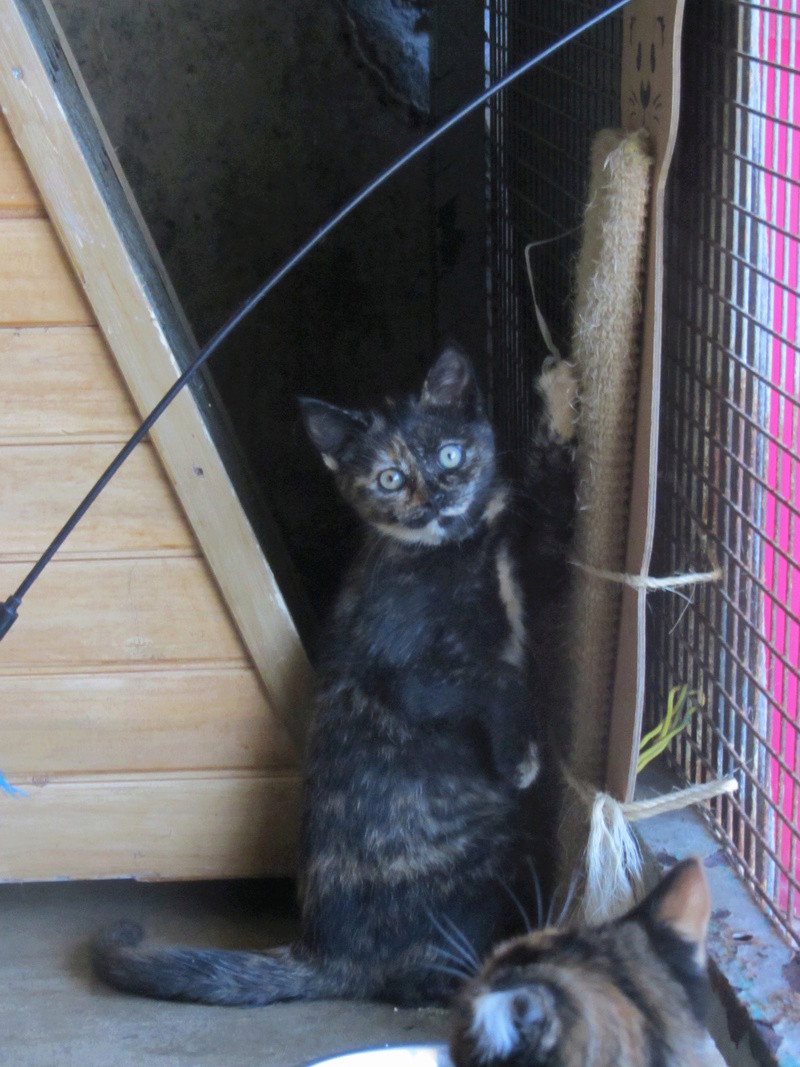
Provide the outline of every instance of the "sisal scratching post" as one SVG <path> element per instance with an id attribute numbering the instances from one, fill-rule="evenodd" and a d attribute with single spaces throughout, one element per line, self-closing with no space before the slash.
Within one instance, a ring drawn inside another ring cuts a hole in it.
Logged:
<path id="1" fill-rule="evenodd" d="M 576 270 L 572 355 L 580 390 L 580 427 L 577 459 L 578 497 L 570 626 L 572 673 L 572 745 L 565 777 L 570 790 L 562 831 L 562 882 L 569 882 L 575 870 L 584 870 L 581 915 L 590 923 L 605 921 L 627 911 L 641 887 L 642 859 L 629 823 L 687 806 L 736 789 L 734 779 L 711 782 L 656 799 L 622 804 L 603 791 L 617 644 L 621 588 L 626 582 L 638 583 L 640 578 L 623 573 L 625 567 L 639 376 L 641 294 L 652 159 L 648 133 L 607 130 L 597 134 L 592 153 L 590 185 L 584 223 L 584 238 Z M 688 581 L 713 580 L 717 572 L 644 580 L 648 588 L 676 588 Z M 669 736 L 670 718 L 664 722 L 664 733 Z"/>
<path id="2" fill-rule="evenodd" d="M 584 238 L 577 266 L 573 327 L 572 356 L 580 382 L 581 406 L 578 456 L 578 509 L 574 554 L 580 565 L 574 574 L 571 630 L 574 668 L 571 773 L 581 781 L 602 787 L 615 658 L 620 588 L 591 571 L 619 572 L 624 569 L 638 379 L 638 359 L 641 307 L 641 287 L 652 160 L 647 133 L 604 130 L 597 133 L 592 150 L 591 175 L 584 225 Z"/>
<path id="3" fill-rule="evenodd" d="M 670 716 L 674 693 L 667 700 L 667 713 L 645 753 L 640 751 L 645 656 L 644 621 L 646 593 L 719 578 L 718 570 L 656 578 L 649 574 L 655 507 L 655 461 L 657 452 L 663 262 L 664 189 L 677 131 L 683 0 L 630 0 L 625 12 L 620 99 L 623 120 L 631 132 L 602 131 L 594 141 L 582 248 L 577 266 L 572 352 L 581 390 L 574 587 L 571 607 L 572 673 L 572 747 L 565 774 L 569 795 L 562 829 L 564 885 L 572 882 L 576 871 L 584 874 L 581 910 L 584 921 L 597 922 L 612 918 L 629 908 L 641 886 L 641 854 L 629 823 L 735 791 L 735 778 L 713 781 L 645 801 L 631 801 L 637 766 L 686 724 L 687 715 Z M 641 55 L 650 56 L 646 78 Z"/>
<path id="4" fill-rule="evenodd" d="M 595 571 L 618 572 L 624 567 L 638 379 L 638 357 L 641 309 L 641 287 L 652 160 L 647 133 L 603 130 L 594 139 L 582 248 L 577 262 L 571 357 L 579 380 L 580 406 L 577 464 L 578 498 L 574 553 L 576 561 L 570 610 L 572 689 L 571 749 L 566 772 L 570 788 L 561 835 L 563 883 L 580 867 L 588 836 L 594 850 L 602 839 L 601 852 L 614 871 L 638 873 L 634 843 L 623 831 L 618 849 L 612 845 L 620 819 L 609 820 L 606 807 L 592 800 L 595 791 L 603 787 L 621 587 L 600 577 Z M 600 892 L 613 897 L 625 894 L 608 885 L 608 877 L 594 875 L 590 862 L 586 882 L 595 881 Z M 596 892 L 587 884 L 588 896 Z M 590 820 L 596 832 L 589 834 Z"/>

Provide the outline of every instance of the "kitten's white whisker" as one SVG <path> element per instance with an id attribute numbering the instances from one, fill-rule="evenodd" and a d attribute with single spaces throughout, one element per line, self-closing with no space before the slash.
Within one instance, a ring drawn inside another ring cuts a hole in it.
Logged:
<path id="1" fill-rule="evenodd" d="M 466 936 L 448 916 L 442 916 L 443 921 L 447 921 L 452 931 L 451 933 L 443 926 L 432 912 L 427 911 L 428 917 L 434 927 L 461 958 L 476 970 L 481 966 L 481 962 L 473 946 Z"/>
<path id="2" fill-rule="evenodd" d="M 498 879 L 499 883 L 507 894 L 517 909 L 524 923 L 527 933 L 532 932 L 532 926 L 529 917 L 517 895 L 513 891 L 508 883 L 503 879 Z"/>
<path id="3" fill-rule="evenodd" d="M 527 855 L 526 862 L 530 870 L 533 883 L 536 895 L 537 907 L 537 924 L 538 928 L 542 927 L 544 916 L 543 900 L 542 896 L 540 880 L 536 871 L 535 866 L 531 857 Z"/>
<path id="4" fill-rule="evenodd" d="M 443 919 L 463 946 L 471 961 L 473 961 L 477 969 L 481 966 L 481 960 L 473 944 L 466 935 L 449 916 L 444 915 Z"/>
<path id="5" fill-rule="evenodd" d="M 470 963 L 469 967 L 462 956 L 457 956 L 434 944 L 432 947 L 437 956 L 447 961 L 460 970 L 462 977 L 467 978 L 474 976 L 475 970 Z"/>
<path id="6" fill-rule="evenodd" d="M 426 965 L 429 969 L 435 972 L 450 975 L 457 978 L 463 982 L 472 977 L 472 974 L 462 972 L 454 968 L 448 967 L 444 965 L 434 963 L 429 961 Z"/>
<path id="7" fill-rule="evenodd" d="M 463 945 L 458 941 L 443 927 L 432 913 L 428 910 L 427 915 L 429 920 L 440 935 L 444 938 L 446 942 L 454 951 L 459 960 L 475 969 L 479 966 L 479 960 L 473 958 L 473 954 L 468 954 Z M 433 945 L 437 952 L 443 951 L 439 946 Z"/>
<path id="8" fill-rule="evenodd" d="M 564 903 L 560 913 L 556 921 L 556 926 L 561 926 L 564 921 L 573 902 L 581 875 L 579 870 L 576 870 L 571 877 Z"/>

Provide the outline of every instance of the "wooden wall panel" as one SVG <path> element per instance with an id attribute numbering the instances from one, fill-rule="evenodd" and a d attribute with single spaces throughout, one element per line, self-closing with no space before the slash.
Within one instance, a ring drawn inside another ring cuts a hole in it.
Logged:
<path id="1" fill-rule="evenodd" d="M 109 877 L 198 878 L 291 874 L 295 867 L 300 795 L 296 748 L 272 706 L 293 712 L 310 670 L 285 607 L 191 396 L 177 400 L 175 429 L 169 434 L 171 412 L 154 432 L 169 478 L 148 443 L 133 454 L 28 594 L 17 623 L 0 645 L 0 770 L 27 795 L 0 799 L 0 880 Z M 14 61 L 0 64 L 3 113 L 15 112 L 15 130 L 53 209 L 53 219 L 75 265 L 70 265 L 5 121 L 0 117 L 0 596 L 8 594 L 139 422 L 118 363 L 121 351 L 141 409 L 148 409 L 177 372 L 156 308 L 145 298 L 140 271 L 146 256 L 128 260 L 117 223 L 101 200 L 44 70 L 13 5 L 0 0 L 4 18 L 0 52 Z M 259 663 L 256 671 L 169 480 L 181 486 L 182 499 Z M 112 355 L 82 288 L 90 291 L 116 355 Z"/>
<path id="2" fill-rule="evenodd" d="M 288 735 L 269 708 L 258 675 L 250 667 L 124 672 L 100 674 L 1 676 L 2 714 L 0 767 L 7 776 L 45 777 L 60 773 L 77 774 L 143 771 L 235 769 L 287 769 L 297 767 L 297 755 Z"/>
<path id="3" fill-rule="evenodd" d="M 30 445 L 0 449 L 0 559 L 14 556 L 35 559 L 117 453 L 117 445 L 75 443 L 67 445 Z M 151 444 L 140 444 L 79 524 L 61 551 L 60 559 L 91 553 L 95 555 L 149 553 L 171 550 L 197 555 L 196 543 L 169 484 L 165 480 Z"/>
<path id="4" fill-rule="evenodd" d="M 300 782 L 297 776 L 233 775 L 140 776 L 126 779 L 98 778 L 88 781 L 51 781 L 39 786 L 23 783 L 28 796 L 6 799 L 0 808 L 0 880 L 43 880 L 61 878 L 137 877 L 142 879 L 239 877 L 290 874 L 294 870 L 297 844 Z"/>
<path id="5" fill-rule="evenodd" d="M 3 253 L 0 257 L 0 325 L 48 324 L 86 325 L 93 322 L 92 312 L 74 277 L 51 224 L 45 219 L 0 219 L 0 247 Z"/>
<path id="6" fill-rule="evenodd" d="M 26 0 L 24 14 L 15 0 L 0 0 L 3 28 L 0 38 L 0 94 L 4 116 L 33 176 L 49 214 L 140 412 L 149 411 L 175 380 L 178 369 L 195 350 L 195 344 L 163 278 L 162 269 L 109 142 L 95 123 L 94 112 L 74 63 L 53 23 L 45 0 Z M 305 699 L 312 673 L 290 613 L 192 394 L 184 389 L 150 434 L 247 648 L 268 692 L 270 703 L 299 736 L 303 735 Z"/>
<path id="7" fill-rule="evenodd" d="M 0 328 L 0 441 L 24 439 L 67 441 L 77 435 L 89 440 L 112 440 L 122 443 L 130 437 L 139 422 L 126 389 L 98 327 Z"/>
<path id="8" fill-rule="evenodd" d="M 247 663 L 246 655 L 203 560 L 188 558 L 162 559 L 66 561 L 57 559 L 45 571 L 28 596 L 18 622 L 5 637 L 0 648 L 0 673 L 18 673 L 20 668 L 35 670 L 104 668 L 135 664 L 177 668 L 204 663 Z M 0 589 L 15 589 L 27 568 L 18 564 L 0 563 Z"/>
<path id="9" fill-rule="evenodd" d="M 40 198 L 22 157 L 4 121 L 0 121 L 0 217 L 35 216 L 44 214 Z"/>

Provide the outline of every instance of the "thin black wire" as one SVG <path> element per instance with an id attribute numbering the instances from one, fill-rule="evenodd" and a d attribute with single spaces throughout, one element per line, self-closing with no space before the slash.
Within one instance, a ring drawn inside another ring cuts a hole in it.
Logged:
<path id="1" fill-rule="evenodd" d="M 121 466 L 182 389 L 218 347 L 275 286 L 366 199 L 390 178 L 451 128 L 545 59 L 623 7 L 629 0 L 618 0 L 516 68 L 433 130 L 365 186 L 353 197 L 255 291 L 214 335 L 153 409 L 87 494 L 29 572 L 14 594 L 0 606 L 0 641 L 16 619 L 17 611 L 25 595 L 86 512 Z"/>

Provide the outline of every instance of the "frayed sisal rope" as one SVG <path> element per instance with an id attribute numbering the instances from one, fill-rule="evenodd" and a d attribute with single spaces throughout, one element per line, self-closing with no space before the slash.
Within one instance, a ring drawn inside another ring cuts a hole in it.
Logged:
<path id="1" fill-rule="evenodd" d="M 629 823 L 675 811 L 737 791 L 738 783 L 732 776 L 679 790 L 662 796 L 622 804 L 608 794 L 597 791 L 565 771 L 566 783 L 586 806 L 590 814 L 588 839 L 585 851 L 585 885 L 581 908 L 582 920 L 593 925 L 611 920 L 626 912 L 642 894 L 643 886 L 641 851 Z"/>
<path id="2" fill-rule="evenodd" d="M 669 591 L 687 586 L 718 581 L 722 578 L 722 570 L 718 567 L 711 571 L 703 572 L 689 572 L 668 576 L 656 577 L 618 572 L 593 567 L 578 560 L 569 560 L 571 565 L 596 578 L 641 589 Z"/>

